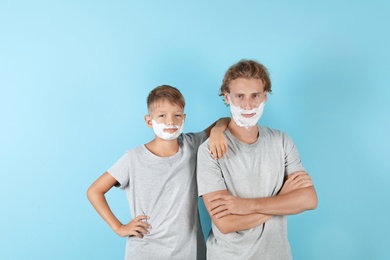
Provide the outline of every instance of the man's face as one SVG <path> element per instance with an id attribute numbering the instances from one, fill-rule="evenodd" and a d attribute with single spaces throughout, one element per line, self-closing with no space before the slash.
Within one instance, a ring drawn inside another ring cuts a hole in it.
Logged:
<path id="1" fill-rule="evenodd" d="M 264 90 L 264 84 L 262 80 L 258 79 L 253 79 L 239 78 L 232 81 L 229 85 L 230 93 L 225 93 L 225 102 L 230 105 L 230 109 L 233 120 L 238 126 L 243 127 L 248 129 L 252 127 L 256 126 L 263 113 L 265 102 L 267 98 L 267 94 Z"/>
<path id="2" fill-rule="evenodd" d="M 243 78 L 238 78 L 231 81 L 229 85 L 230 93 L 224 93 L 225 101 L 228 105 L 231 102 L 236 106 L 246 110 L 250 110 L 258 107 L 262 102 L 267 100 L 267 92 L 264 92 L 264 84 L 262 80 L 253 78 L 249 79 Z"/>

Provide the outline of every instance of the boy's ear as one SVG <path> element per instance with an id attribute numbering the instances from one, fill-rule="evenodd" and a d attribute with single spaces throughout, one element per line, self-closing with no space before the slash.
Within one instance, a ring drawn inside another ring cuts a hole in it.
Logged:
<path id="1" fill-rule="evenodd" d="M 153 128 L 152 121 L 152 117 L 149 115 L 145 115 L 144 117 L 145 123 L 146 123 L 148 127 Z"/>

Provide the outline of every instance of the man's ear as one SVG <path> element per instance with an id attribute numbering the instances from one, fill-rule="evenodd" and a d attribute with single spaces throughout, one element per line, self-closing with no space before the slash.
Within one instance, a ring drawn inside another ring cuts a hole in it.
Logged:
<path id="1" fill-rule="evenodd" d="M 230 102 L 228 97 L 229 95 L 229 93 L 224 93 L 223 97 L 224 95 L 224 101 L 226 105 L 230 105 Z"/>
<path id="2" fill-rule="evenodd" d="M 153 128 L 152 121 L 152 117 L 149 115 L 145 115 L 144 117 L 145 123 L 146 123 L 148 127 Z"/>
<path id="3" fill-rule="evenodd" d="M 265 95 L 263 101 L 265 104 L 267 102 L 268 96 L 268 92 L 265 92 L 264 95 Z"/>

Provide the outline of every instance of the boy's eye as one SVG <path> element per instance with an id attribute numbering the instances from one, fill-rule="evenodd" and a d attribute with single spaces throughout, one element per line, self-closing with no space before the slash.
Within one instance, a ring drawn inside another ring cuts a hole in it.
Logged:
<path id="1" fill-rule="evenodd" d="M 160 114 L 160 115 L 157 116 L 159 117 L 164 117 L 165 115 L 164 114 Z"/>

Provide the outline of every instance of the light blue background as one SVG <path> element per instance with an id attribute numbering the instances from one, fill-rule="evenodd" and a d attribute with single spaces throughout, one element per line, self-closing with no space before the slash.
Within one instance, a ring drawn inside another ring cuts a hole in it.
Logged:
<path id="1" fill-rule="evenodd" d="M 114 234 L 95 212 L 87 200 L 85 193 L 90 184 L 122 155 L 125 150 L 147 142 L 153 138 L 153 132 L 144 124 L 143 117 L 146 112 L 145 99 L 150 90 L 159 84 L 171 84 L 181 89 L 187 101 L 185 131 L 201 131 L 218 118 L 230 114 L 217 94 L 225 70 L 240 58 L 252 58 L 264 63 L 270 70 L 274 93 L 270 95 L 261 124 L 286 131 L 297 144 L 304 164 L 314 179 L 319 198 L 318 209 L 289 218 L 289 235 L 295 259 L 390 259 L 389 245 L 390 215 L 388 188 L 390 181 L 388 161 L 390 143 L 389 136 L 390 2 L 384 1 L 158 1 L 1 1 L 0 6 L 0 150 L 1 170 L 0 193 L 0 259 L 123 259 L 125 240 Z M 108 200 L 123 223 L 130 218 L 124 193 L 116 189 L 108 193 Z M 207 214 L 201 209 L 205 233 L 210 224 Z"/>

